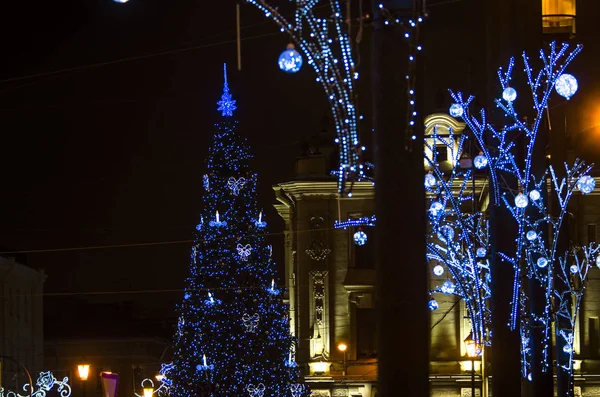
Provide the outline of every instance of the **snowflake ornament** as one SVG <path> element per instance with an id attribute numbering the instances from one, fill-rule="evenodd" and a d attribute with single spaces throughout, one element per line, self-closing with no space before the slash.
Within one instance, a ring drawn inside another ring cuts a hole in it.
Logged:
<path id="1" fill-rule="evenodd" d="M 233 116 L 233 112 L 237 109 L 235 100 L 232 100 L 232 97 L 229 91 L 227 80 L 227 75 L 226 64 L 224 64 L 224 84 L 223 93 L 220 101 L 216 103 L 220 106 L 216 109 L 221 112 L 223 117 L 229 117 Z"/>

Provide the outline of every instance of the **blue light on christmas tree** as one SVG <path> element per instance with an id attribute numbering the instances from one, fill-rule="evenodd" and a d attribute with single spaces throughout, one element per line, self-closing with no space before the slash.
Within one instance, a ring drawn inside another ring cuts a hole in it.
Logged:
<path id="1" fill-rule="evenodd" d="M 274 281 L 276 272 L 271 257 L 271 247 L 266 240 L 266 224 L 256 198 L 257 175 L 250 170 L 249 161 L 251 157 L 246 141 L 236 133 L 237 123 L 232 116 L 236 107 L 229 90 L 226 74 L 223 95 L 217 106 L 222 118 L 216 125 L 216 132 L 206 160 L 206 172 L 203 178 L 204 189 L 203 206 L 194 244 L 191 250 L 190 272 L 186 282 L 184 298 L 178 308 L 180 317 L 174 340 L 173 368 L 169 375 L 171 383 L 170 394 L 178 397 L 225 396 L 308 396 L 308 389 L 297 383 L 298 371 L 290 352 L 295 351 L 293 338 L 290 334 L 288 310 Z"/>

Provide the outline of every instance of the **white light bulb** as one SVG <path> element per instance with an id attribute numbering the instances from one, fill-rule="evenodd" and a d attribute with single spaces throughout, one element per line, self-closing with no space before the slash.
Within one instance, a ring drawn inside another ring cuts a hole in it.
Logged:
<path id="1" fill-rule="evenodd" d="M 479 169 L 483 169 L 484 168 L 488 165 L 488 161 L 486 157 L 482 154 L 478 154 L 474 159 L 474 164 L 475 168 Z"/>
<path id="2" fill-rule="evenodd" d="M 555 88 L 558 94 L 564 97 L 568 100 L 575 94 L 578 89 L 578 84 L 577 79 L 573 76 L 569 74 L 563 74 L 558 77 L 555 83 Z"/>
<path id="3" fill-rule="evenodd" d="M 541 257 L 537 259 L 536 263 L 539 268 L 544 268 L 548 265 L 548 261 L 545 257 Z"/>
<path id="4" fill-rule="evenodd" d="M 505 88 L 502 94 L 503 99 L 508 102 L 510 103 L 514 101 L 517 97 L 517 93 L 515 89 L 511 87 L 506 87 L 508 88 Z"/>
<path id="5" fill-rule="evenodd" d="M 432 187 L 436 185 L 436 180 L 433 174 L 431 173 L 429 173 L 425 175 L 424 182 L 425 187 L 431 188 Z"/>
<path id="6" fill-rule="evenodd" d="M 464 111 L 461 105 L 455 103 L 451 105 L 449 109 L 449 113 L 452 117 L 457 118 L 462 117 L 462 116 L 464 113 Z"/>
<path id="7" fill-rule="evenodd" d="M 527 232 L 526 236 L 527 240 L 532 241 L 536 239 L 537 237 L 537 233 L 535 231 L 531 230 Z"/>
<path id="8" fill-rule="evenodd" d="M 529 202 L 528 198 L 524 194 L 520 193 L 515 197 L 515 203 L 516 207 L 521 208 L 526 208 Z"/>
<path id="9" fill-rule="evenodd" d="M 579 178 L 576 184 L 577 188 L 584 194 L 588 194 L 592 192 L 595 188 L 595 182 L 594 178 L 588 175 L 586 175 Z"/>
<path id="10" fill-rule="evenodd" d="M 576 274 L 579 270 L 578 266 L 574 264 L 570 266 L 570 271 L 572 274 Z"/>
<path id="11" fill-rule="evenodd" d="M 433 271 L 434 275 L 439 276 L 440 276 L 444 273 L 444 269 L 443 266 L 439 265 L 434 266 Z"/>
<path id="12" fill-rule="evenodd" d="M 537 201 L 541 196 L 540 192 L 538 190 L 534 189 L 529 193 L 529 197 L 534 201 Z"/>

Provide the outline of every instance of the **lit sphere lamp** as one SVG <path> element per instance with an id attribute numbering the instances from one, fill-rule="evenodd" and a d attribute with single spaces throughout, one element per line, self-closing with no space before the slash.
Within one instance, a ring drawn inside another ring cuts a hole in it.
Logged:
<path id="1" fill-rule="evenodd" d="M 555 83 L 555 88 L 558 94 L 562 96 L 568 100 L 575 94 L 578 89 L 578 84 L 577 79 L 573 76 L 569 74 L 561 74 L 557 79 Z"/>
<path id="2" fill-rule="evenodd" d="M 279 68 L 283 71 L 289 73 L 296 73 L 300 70 L 303 63 L 302 57 L 295 49 L 294 44 L 289 44 L 285 50 L 280 54 L 278 61 Z"/>

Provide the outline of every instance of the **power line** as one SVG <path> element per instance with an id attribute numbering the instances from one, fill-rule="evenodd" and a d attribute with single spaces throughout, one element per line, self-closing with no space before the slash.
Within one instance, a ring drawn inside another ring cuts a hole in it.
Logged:
<path id="1" fill-rule="evenodd" d="M 88 246 L 78 247 L 57 248 L 45 249 L 36 249 L 22 250 L 6 251 L 0 252 L 0 255 L 16 254 L 60 252 L 94 250 L 105 249 L 139 247 L 184 244 L 189 244 L 198 241 L 203 243 L 207 243 L 221 240 L 238 239 L 239 236 L 225 236 L 223 237 L 207 240 L 198 240 L 190 239 L 184 240 L 164 241 L 141 243 L 115 244 L 109 245 Z M 261 236 L 269 237 L 278 236 L 282 236 L 287 233 L 294 234 L 305 233 L 309 232 L 322 231 L 337 230 L 331 226 L 330 228 L 322 228 L 308 229 L 291 232 L 285 232 L 265 233 Z M 248 234 L 244 237 L 251 237 L 257 234 Z"/>
<path id="2" fill-rule="evenodd" d="M 230 40 L 225 40 L 220 42 L 193 46 L 180 48 L 142 55 L 127 57 L 109 61 L 105 61 L 91 64 L 83 65 L 46 72 L 42 72 L 28 75 L 0 80 L 0 84 L 19 81 L 41 77 L 45 77 L 94 68 L 118 64 L 121 63 L 150 58 L 174 54 L 189 51 L 213 47 L 227 44 L 236 43 L 235 39 Z M 241 40 L 252 40 L 280 34 L 280 32 L 275 32 L 242 38 Z M 10 87 L 1 91 L 0 93 L 11 89 Z"/>

